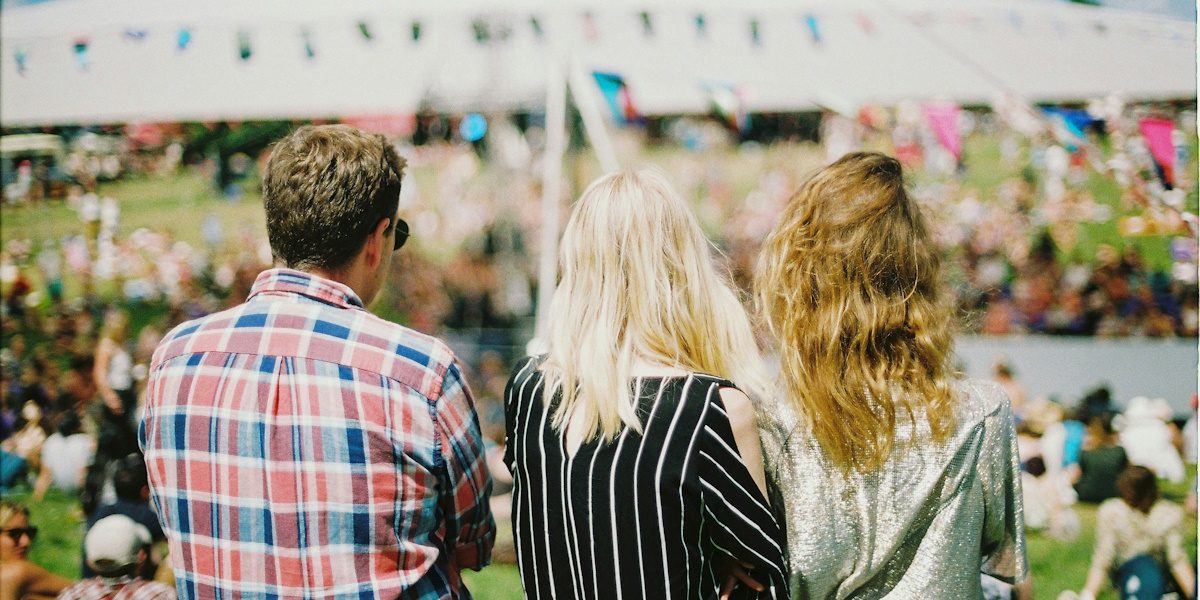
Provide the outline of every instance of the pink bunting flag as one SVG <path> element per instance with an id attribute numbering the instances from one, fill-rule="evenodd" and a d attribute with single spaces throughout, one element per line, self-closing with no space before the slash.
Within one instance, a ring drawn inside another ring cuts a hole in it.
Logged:
<path id="1" fill-rule="evenodd" d="M 950 152 L 957 160 L 961 160 L 962 150 L 961 136 L 958 127 L 958 117 L 961 110 L 957 104 L 946 102 L 948 103 L 928 103 L 923 106 L 924 113 L 940 144 Z"/>
<path id="2" fill-rule="evenodd" d="M 1158 118 L 1144 118 L 1139 123 L 1141 131 L 1152 156 L 1162 171 L 1164 182 L 1169 186 L 1173 186 L 1175 182 L 1174 172 L 1175 148 L 1172 139 L 1174 124 L 1171 120 Z"/>

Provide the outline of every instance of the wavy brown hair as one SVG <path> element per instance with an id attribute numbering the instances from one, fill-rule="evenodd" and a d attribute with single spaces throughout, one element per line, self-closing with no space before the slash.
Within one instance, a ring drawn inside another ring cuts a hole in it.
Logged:
<path id="1" fill-rule="evenodd" d="M 924 412 L 935 440 L 948 439 L 956 424 L 951 384 L 952 304 L 940 283 L 940 261 L 919 208 L 906 193 L 901 166 L 895 159 L 879 153 L 851 153 L 814 174 L 788 202 L 779 222 L 764 242 L 757 268 L 754 288 L 758 310 L 780 345 L 782 383 L 789 399 L 808 420 L 814 437 L 834 464 L 846 470 L 873 471 L 884 462 L 892 451 L 898 414 L 914 420 Z"/>

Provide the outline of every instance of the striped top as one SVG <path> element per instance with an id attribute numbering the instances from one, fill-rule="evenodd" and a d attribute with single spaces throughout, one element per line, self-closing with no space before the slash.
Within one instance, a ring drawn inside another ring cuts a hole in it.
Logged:
<path id="1" fill-rule="evenodd" d="M 151 493 L 170 546 L 178 594 L 181 598 L 396 598 L 434 600 L 471 597 L 461 582 L 460 570 L 487 565 L 495 532 L 488 501 L 491 485 L 473 399 L 454 356 L 443 342 L 371 315 L 350 287 L 300 271 L 274 268 L 259 275 L 247 303 L 179 326 L 157 348 L 150 371 L 141 440 L 146 457 Z"/>
<path id="2" fill-rule="evenodd" d="M 563 435 L 550 424 L 557 399 L 543 401 L 544 381 L 534 358 L 519 362 L 506 390 L 507 463 L 514 476 L 513 525 L 525 597 L 565 599 L 716 598 L 725 577 L 716 561 L 724 554 L 754 564 L 753 576 L 769 587 L 760 595 L 740 585 L 734 597 L 787 598 L 784 574 L 783 533 L 737 451 L 730 422 L 719 393 L 721 387 L 733 387 L 729 381 L 706 375 L 637 378 L 633 385 L 644 432 L 626 429 L 610 441 L 589 440 L 568 456 Z"/>

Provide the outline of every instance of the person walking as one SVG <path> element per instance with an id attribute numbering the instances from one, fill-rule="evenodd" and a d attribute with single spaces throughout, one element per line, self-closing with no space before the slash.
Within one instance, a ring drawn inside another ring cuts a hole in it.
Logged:
<path id="1" fill-rule="evenodd" d="M 792 595 L 816 599 L 932 598 L 981 598 L 981 571 L 1011 584 L 1024 580 L 1027 570 L 1019 463 L 1010 402 L 995 382 L 960 379 L 951 369 L 953 305 L 940 278 L 939 258 L 920 208 L 905 192 L 900 162 L 879 153 L 852 153 L 815 173 L 791 199 L 762 248 L 755 280 L 757 305 L 779 346 L 782 399 L 774 409 L 762 411 L 764 451 L 779 496 L 772 500 L 786 516 Z"/>
<path id="2" fill-rule="evenodd" d="M 157 347 L 150 368 L 141 442 L 145 452 L 151 492 L 168 540 L 179 596 L 189 598 L 241 593 L 266 597 L 467 598 L 459 571 L 486 566 L 496 531 L 488 503 L 491 485 L 473 399 L 455 355 L 444 342 L 374 316 L 366 308 L 384 286 L 393 252 L 402 246 L 409 231 L 397 212 L 405 162 L 385 140 L 342 125 L 302 126 L 274 145 L 262 187 L 268 238 L 278 266 L 259 274 L 245 304 L 177 326 Z"/>

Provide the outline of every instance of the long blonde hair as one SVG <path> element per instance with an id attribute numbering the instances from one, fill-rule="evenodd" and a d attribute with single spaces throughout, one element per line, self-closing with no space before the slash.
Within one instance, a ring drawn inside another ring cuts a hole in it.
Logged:
<path id="1" fill-rule="evenodd" d="M 810 423 L 813 436 L 834 464 L 844 469 L 868 472 L 878 468 L 892 451 L 899 407 L 911 419 L 924 412 L 935 440 L 946 440 L 955 427 L 951 358 L 953 306 L 940 281 L 940 261 L 920 209 L 906 193 L 900 164 L 895 159 L 878 153 L 852 153 L 818 172 L 789 200 L 781 219 L 764 243 L 757 267 L 755 289 L 757 308 L 780 345 L 782 383 L 787 396 Z"/>
<path id="2" fill-rule="evenodd" d="M 583 439 L 612 439 L 625 426 L 641 431 L 631 387 L 631 367 L 636 358 L 666 363 L 687 370 L 728 378 L 752 396 L 762 389 L 762 361 L 744 309 L 727 276 L 717 270 L 710 245 L 693 214 L 662 173 L 652 168 L 606 175 L 591 184 L 576 203 L 560 244 L 560 281 L 550 306 L 548 334 L 549 350 L 541 368 L 546 381 L 545 398 L 562 393 L 552 419 L 556 429 L 582 428 Z"/>

